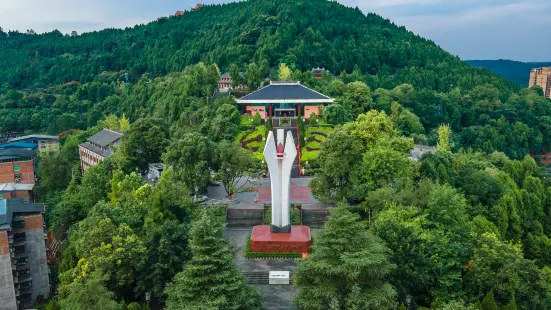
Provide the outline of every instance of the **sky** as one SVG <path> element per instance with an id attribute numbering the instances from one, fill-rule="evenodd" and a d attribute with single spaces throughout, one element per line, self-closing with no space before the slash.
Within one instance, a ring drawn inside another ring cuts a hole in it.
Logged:
<path id="1" fill-rule="evenodd" d="M 509 59 L 521 61 L 551 61 L 551 36 L 548 31 L 551 27 L 551 0 L 337 0 L 342 4 L 353 7 L 358 7 L 365 13 L 374 12 L 434 42 L 449 52 L 466 60 L 473 59 Z M 171 15 L 177 10 L 188 9 L 196 4 L 198 0 L 78 0 L 0 0 L 0 26 L 5 30 L 15 30 L 24 31 L 31 29 L 38 33 L 47 32 L 57 29 L 64 33 L 69 33 L 74 30 L 79 33 L 110 28 L 124 28 L 151 21 L 159 17 Z M 229 2 L 225 0 L 217 1 L 202 1 L 202 3 Z"/>

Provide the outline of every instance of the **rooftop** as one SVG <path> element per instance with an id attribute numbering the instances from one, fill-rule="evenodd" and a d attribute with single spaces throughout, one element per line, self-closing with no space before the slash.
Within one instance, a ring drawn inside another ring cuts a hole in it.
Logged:
<path id="1" fill-rule="evenodd" d="M 104 157 L 108 157 L 111 153 L 110 152 L 100 148 L 88 142 L 86 142 L 84 143 L 79 145 L 79 146 L 89 150 L 95 153 Z"/>
<path id="2" fill-rule="evenodd" d="M 34 134 L 32 135 L 22 136 L 20 137 L 9 139 L 8 142 L 15 142 L 20 141 L 33 139 L 34 140 L 58 140 L 60 139 L 56 136 L 42 135 L 38 135 Z"/>
<path id="3" fill-rule="evenodd" d="M 5 224 L 10 224 L 15 213 L 42 213 L 46 210 L 44 204 L 40 203 L 27 203 L 22 199 L 5 199 L 0 201 L 0 230 Z"/>
<path id="4" fill-rule="evenodd" d="M 416 144 L 410 154 L 410 158 L 416 161 L 419 160 L 422 155 L 426 153 L 433 153 L 437 150 L 433 147 L 431 147 L 423 145 L 418 145 Z"/>
<path id="5" fill-rule="evenodd" d="M 0 186 L 0 193 L 6 192 L 19 191 L 29 191 L 33 190 L 34 184 L 13 183 L 1 183 Z"/>
<path id="6" fill-rule="evenodd" d="M 12 143 L 0 144 L 0 149 L 7 149 L 18 148 L 35 149 L 39 146 L 38 145 L 33 143 L 17 142 L 10 142 Z"/>
<path id="7" fill-rule="evenodd" d="M 335 100 L 300 84 L 300 82 L 278 82 L 272 81 L 270 84 L 237 100 L 238 103 L 331 103 Z"/>
<path id="8" fill-rule="evenodd" d="M 223 73 L 220 77 L 221 79 L 224 78 L 231 78 L 231 76 L 229 72 L 227 72 Z M 243 78 L 245 78 L 245 74 L 244 72 L 240 72 L 239 75 Z"/>
<path id="9" fill-rule="evenodd" d="M 94 135 L 87 139 L 87 141 L 100 146 L 102 147 L 106 147 L 117 140 L 123 135 L 123 131 L 114 131 L 106 129 L 103 129 L 103 130 Z"/>
<path id="10" fill-rule="evenodd" d="M 0 161 L 12 159 L 25 158 L 34 158 L 38 150 L 34 149 L 33 149 L 11 148 L 9 149 L 0 149 Z"/>

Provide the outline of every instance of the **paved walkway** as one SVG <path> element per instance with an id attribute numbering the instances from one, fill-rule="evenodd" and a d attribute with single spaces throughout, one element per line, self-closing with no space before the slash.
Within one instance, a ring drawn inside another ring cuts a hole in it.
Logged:
<path id="1" fill-rule="evenodd" d="M 251 233 L 252 229 L 226 229 L 224 234 L 231 245 L 235 253 L 234 257 L 237 268 L 243 272 L 276 271 L 294 271 L 298 262 L 297 260 L 248 260 L 244 258 L 244 249 L 247 239 Z M 277 310 L 281 310 L 294 309 L 294 300 L 298 289 L 293 284 L 289 285 L 254 285 L 260 292 L 264 299 L 264 305 L 266 309 Z"/>
<path id="2" fill-rule="evenodd" d="M 228 208 L 241 209 L 261 209 L 265 203 L 269 203 L 271 199 L 271 186 L 269 177 L 267 178 L 250 180 L 244 188 L 247 191 L 237 194 L 238 203 L 229 205 Z M 293 203 L 302 204 L 306 208 L 326 208 L 327 206 L 319 202 L 312 194 L 308 184 L 312 178 L 306 177 L 302 178 L 292 178 L 291 183 L 290 202 Z M 222 185 L 216 186 L 212 185 L 208 189 L 207 197 L 216 201 L 221 201 L 226 197 L 226 193 Z M 242 180 L 237 186 L 241 186 L 246 180 Z"/>

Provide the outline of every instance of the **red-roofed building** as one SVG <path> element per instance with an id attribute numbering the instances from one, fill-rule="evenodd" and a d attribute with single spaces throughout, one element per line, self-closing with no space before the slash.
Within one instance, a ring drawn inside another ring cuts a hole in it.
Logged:
<path id="1" fill-rule="evenodd" d="M 200 9 L 205 5 L 201 4 L 198 3 L 194 8 L 191 8 L 192 11 L 196 11 Z"/>
<path id="2" fill-rule="evenodd" d="M 184 15 L 185 11 L 182 11 L 178 10 L 171 16 L 179 16 Z"/>

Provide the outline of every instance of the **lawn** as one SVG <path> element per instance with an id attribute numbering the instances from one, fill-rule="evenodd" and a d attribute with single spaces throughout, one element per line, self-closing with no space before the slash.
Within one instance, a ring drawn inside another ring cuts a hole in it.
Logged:
<path id="1" fill-rule="evenodd" d="M 263 153 L 264 149 L 266 132 L 267 130 L 265 126 L 261 125 L 262 126 L 257 126 L 254 130 L 250 130 L 244 131 L 238 134 L 236 141 L 240 143 L 242 147 L 253 152 L 253 155 L 257 160 L 262 161 L 264 157 L 263 158 Z"/>
<path id="2" fill-rule="evenodd" d="M 312 161 L 316 159 L 320 149 L 323 142 L 327 137 L 334 129 L 330 127 L 317 127 L 309 126 L 306 130 L 306 135 L 305 140 L 307 145 L 301 149 L 302 155 L 301 162 Z"/>

